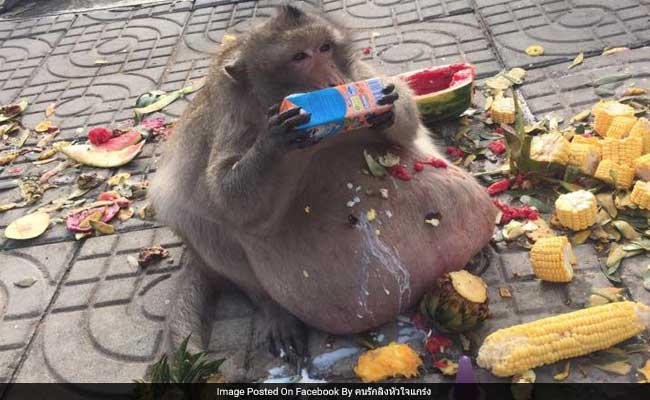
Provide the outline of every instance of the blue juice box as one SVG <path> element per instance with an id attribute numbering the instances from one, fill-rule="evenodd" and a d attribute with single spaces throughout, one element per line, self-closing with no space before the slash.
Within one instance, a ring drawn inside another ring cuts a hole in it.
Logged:
<path id="1" fill-rule="evenodd" d="M 369 126 L 368 117 L 388 111 L 392 108 L 392 104 L 386 105 L 378 105 L 377 102 L 383 97 L 382 90 L 384 86 L 380 78 L 372 78 L 367 80 L 355 82 L 335 87 L 323 89 L 307 93 L 292 94 L 284 99 L 280 107 L 280 112 L 293 108 L 298 107 L 311 114 L 310 121 L 296 128 L 305 133 L 305 141 L 310 142 L 316 142 L 323 138 Z"/>

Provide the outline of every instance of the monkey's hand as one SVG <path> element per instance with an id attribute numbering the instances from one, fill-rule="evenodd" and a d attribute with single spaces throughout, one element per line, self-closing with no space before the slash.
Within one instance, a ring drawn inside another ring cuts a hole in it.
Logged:
<path id="1" fill-rule="evenodd" d="M 267 114 L 268 118 L 268 125 L 270 141 L 270 145 L 279 150 L 285 149 L 288 150 L 307 147 L 316 143 L 309 141 L 305 132 L 301 132 L 295 129 L 298 126 L 308 122 L 311 118 L 311 114 L 306 112 L 301 113 L 301 108 L 297 107 L 279 113 L 279 103 L 269 109 Z"/>
<path id="2" fill-rule="evenodd" d="M 378 114 L 372 114 L 367 119 L 370 124 L 372 129 L 384 129 L 389 127 L 395 123 L 395 114 L 392 108 L 391 110 Z M 390 104 L 392 105 L 399 97 L 398 93 L 395 91 L 395 87 L 392 83 L 385 86 L 381 92 L 385 95 L 376 103 L 381 106 Z"/>

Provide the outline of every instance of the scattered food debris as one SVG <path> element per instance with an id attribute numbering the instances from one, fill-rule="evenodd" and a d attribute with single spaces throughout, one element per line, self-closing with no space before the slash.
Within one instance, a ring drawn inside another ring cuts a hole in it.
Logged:
<path id="1" fill-rule="evenodd" d="M 27 288 L 33 286 L 36 281 L 37 281 L 35 278 L 31 277 L 27 277 L 15 282 L 14 281 L 14 286 L 22 288 Z"/>
<path id="2" fill-rule="evenodd" d="M 437 280 L 433 288 L 425 294 L 420 303 L 420 311 L 427 322 L 443 332 L 449 332 L 462 333 L 473 329 L 486 319 L 489 312 L 488 305 L 487 284 L 479 277 L 471 274 L 464 270 L 447 273 Z"/>
<path id="3" fill-rule="evenodd" d="M 46 213 L 40 212 L 36 212 L 21 217 L 14 221 L 6 227 L 4 234 L 6 238 L 17 240 L 26 240 L 38 237 L 46 231 L 50 224 L 50 216 Z"/>
<path id="4" fill-rule="evenodd" d="M 139 254 L 138 259 L 138 264 L 143 268 L 148 266 L 156 262 L 169 256 L 169 251 L 165 249 L 159 245 L 155 245 L 150 247 L 142 249 Z"/>
<path id="5" fill-rule="evenodd" d="M 580 52 L 568 67 L 568 69 L 571 69 L 583 63 L 584 59 L 584 53 L 582 52 Z"/>
<path id="6" fill-rule="evenodd" d="M 408 344 L 389 343 L 391 344 L 366 352 L 360 356 L 357 365 L 354 369 L 355 374 L 365 383 L 378 382 L 388 378 L 399 377 L 411 378 L 418 375 L 418 368 L 422 365 L 422 361 L 416 352 Z"/>
<path id="7" fill-rule="evenodd" d="M 500 287 L 499 289 L 499 293 L 502 298 L 512 298 L 512 295 L 509 288 L 505 287 Z"/>
<path id="8" fill-rule="evenodd" d="M 532 45 L 528 47 L 527 47 L 525 51 L 529 56 L 533 56 L 534 57 L 543 55 L 545 51 L 543 47 L 540 45 Z"/>

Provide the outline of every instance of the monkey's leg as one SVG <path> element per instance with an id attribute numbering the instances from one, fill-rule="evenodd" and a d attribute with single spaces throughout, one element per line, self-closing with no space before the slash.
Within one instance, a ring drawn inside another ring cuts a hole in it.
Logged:
<path id="1" fill-rule="evenodd" d="M 182 273 L 182 281 L 177 285 L 174 304 L 167 319 L 166 353 L 170 354 L 177 350 L 181 342 L 189 336 L 188 351 L 192 352 L 207 351 L 214 314 L 214 307 L 216 296 L 214 281 L 206 277 L 207 268 L 200 259 L 192 250 L 188 249 L 188 257 Z"/>

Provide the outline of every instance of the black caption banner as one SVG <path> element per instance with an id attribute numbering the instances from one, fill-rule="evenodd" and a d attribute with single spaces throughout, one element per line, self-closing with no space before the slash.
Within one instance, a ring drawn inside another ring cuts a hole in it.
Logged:
<path id="1" fill-rule="evenodd" d="M 80 399 L 184 400 L 249 399 L 389 399 L 482 400 L 581 400 L 638 399 L 650 400 L 650 384 L 615 384 L 595 383 L 573 384 L 562 383 L 540 384 L 510 384 L 502 383 L 480 384 L 425 384 L 407 383 L 373 384 L 341 383 L 307 384 L 251 384 L 221 384 L 173 385 L 151 384 L 142 385 L 130 384 L 20 384 L 0 385 L 1 399 L 75 400 Z"/>

